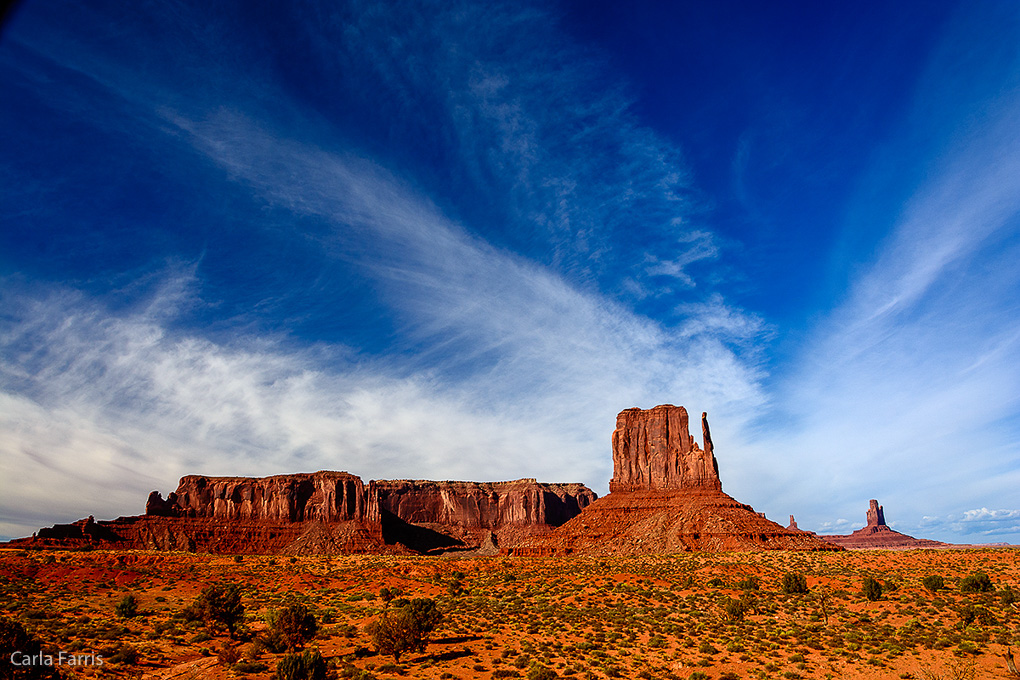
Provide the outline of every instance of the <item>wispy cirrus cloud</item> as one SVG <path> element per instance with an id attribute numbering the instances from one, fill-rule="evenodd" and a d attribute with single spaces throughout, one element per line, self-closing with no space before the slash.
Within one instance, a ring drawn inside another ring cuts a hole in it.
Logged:
<path id="1" fill-rule="evenodd" d="M 3 464 L 10 479 L 42 479 L 62 500 L 52 521 L 135 512 L 149 489 L 168 487 L 181 473 L 255 474 L 342 467 L 366 478 L 409 477 L 492 479 L 522 477 L 583 481 L 601 491 L 609 478 L 609 435 L 619 409 L 676 401 L 737 425 L 762 398 L 757 358 L 746 346 L 762 324 L 717 296 L 679 312 L 688 321 L 681 332 L 646 317 L 603 292 L 647 273 L 647 251 L 665 241 L 687 280 L 694 262 L 719 256 L 706 231 L 687 232 L 676 152 L 630 119 L 622 94 L 598 95 L 586 70 L 602 67 L 567 47 L 550 47 L 548 15 L 531 10 L 433 7 L 421 30 L 382 31 L 394 17 L 354 2 L 341 22 L 307 22 L 314 59 L 303 67 L 335 79 L 336 92 L 317 99 L 294 83 L 230 75 L 216 62 L 212 78 L 224 86 L 216 101 L 173 87 L 181 74 L 146 73 L 75 40 L 75 56 L 58 40 L 45 43 L 92 86 L 107 92 L 138 141 L 170 150 L 173 161 L 262 208 L 235 238 L 270 233 L 283 245 L 304 244 L 310 268 L 339 272 L 370 290 L 387 322 L 386 354 L 333 337 L 311 343 L 287 332 L 265 334 L 259 308 L 219 322 L 215 334 L 180 318 L 221 301 L 203 298 L 205 272 L 235 254 L 206 249 L 198 262 L 149 274 L 165 284 L 126 309 L 65 284 L 34 283 L 11 289 L 3 332 Z M 379 116 L 392 121 L 391 138 L 417 142 L 409 158 L 391 150 L 373 154 L 349 139 L 370 123 L 333 124 L 339 103 L 363 106 L 365 79 L 378 83 L 372 95 Z M 26 484 L 3 499 L 6 534 L 24 533 L 42 522 L 43 487 Z M 438 185 L 413 156 L 416 152 L 454 155 Z M 344 307 L 346 290 L 319 289 L 318 308 Z M 493 38 L 529 36 L 506 54 L 488 51 Z M 422 131 L 410 114 L 414 106 L 429 107 L 433 129 Z M 197 36 L 189 36 L 193 49 L 208 49 Z M 456 192 L 477 196 L 459 203 Z M 484 220 L 501 222 L 494 233 Z"/>

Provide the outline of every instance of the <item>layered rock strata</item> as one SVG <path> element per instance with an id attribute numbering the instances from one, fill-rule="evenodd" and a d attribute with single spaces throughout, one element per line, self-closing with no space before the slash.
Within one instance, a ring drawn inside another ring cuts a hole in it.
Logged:
<path id="1" fill-rule="evenodd" d="M 662 405 L 646 410 L 634 408 L 620 412 L 612 438 L 614 470 L 609 495 L 584 508 L 580 514 L 553 531 L 502 550 L 506 554 L 522 556 L 621 554 L 664 554 L 693 551 L 781 549 L 798 550 L 830 550 L 834 548 L 808 533 L 784 528 L 723 492 L 706 414 L 702 414 L 703 446 L 699 447 L 688 431 L 688 413 L 682 406 Z"/>
<path id="2" fill-rule="evenodd" d="M 507 482 L 468 482 L 412 480 L 372 481 L 370 491 L 377 500 L 381 512 L 384 535 L 388 541 L 412 545 L 422 552 L 457 546 L 480 547 L 490 542 L 496 545 L 510 545 L 522 538 L 561 525 L 579 513 L 598 497 L 583 484 L 545 484 L 530 478 Z"/>
<path id="3" fill-rule="evenodd" d="M 564 523 L 597 498 L 582 484 L 544 484 L 532 479 L 490 483 L 413 481 L 372 481 L 366 486 L 360 478 L 347 472 L 324 471 L 315 473 L 283 475 L 261 478 L 186 476 L 165 500 L 157 490 L 149 495 L 144 516 L 97 522 L 92 518 L 40 530 L 33 538 L 11 541 L 13 545 L 30 544 L 43 547 L 98 547 L 239 553 L 330 554 L 376 552 L 427 552 L 480 549 L 496 552 L 496 545 L 508 545 Z"/>
<path id="4" fill-rule="evenodd" d="M 925 539 L 919 539 L 895 531 L 886 524 L 883 506 L 879 505 L 877 500 L 873 499 L 869 501 L 869 508 L 866 513 L 866 525 L 848 535 L 820 535 L 819 538 L 831 544 L 848 549 L 871 549 L 902 550 L 928 548 L 943 548 L 960 547 L 946 543 Z"/>
<path id="5" fill-rule="evenodd" d="M 633 408 L 622 411 L 618 416 L 612 439 L 614 475 L 610 483 L 610 491 L 701 489 L 722 490 L 718 465 L 713 453 L 713 447 L 706 413 L 701 414 L 704 449 L 700 448 L 689 433 L 689 417 L 685 408 L 668 405 L 661 405 L 649 410 Z"/>

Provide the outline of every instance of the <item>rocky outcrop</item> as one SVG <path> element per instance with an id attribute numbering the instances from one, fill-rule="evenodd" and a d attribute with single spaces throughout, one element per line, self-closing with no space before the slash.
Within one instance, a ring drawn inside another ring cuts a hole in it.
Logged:
<path id="1" fill-rule="evenodd" d="M 872 499 L 869 502 L 869 508 L 866 514 L 866 529 L 872 530 L 872 533 L 879 530 L 879 527 L 887 526 L 885 521 L 884 508 L 878 504 L 878 500 Z"/>
<path id="2" fill-rule="evenodd" d="M 373 481 L 369 487 L 376 496 L 380 507 L 407 522 L 448 524 L 474 529 L 493 529 L 512 524 L 545 524 L 559 526 L 574 516 L 596 499 L 596 495 L 582 484 L 546 484 L 531 478 L 505 482 L 467 482 L 412 480 Z"/>
<path id="3" fill-rule="evenodd" d="M 628 409 L 620 413 L 612 437 L 614 472 L 609 495 L 592 503 L 577 516 L 551 532 L 520 541 L 517 545 L 502 550 L 505 554 L 521 556 L 639 554 L 665 554 L 692 551 L 783 549 L 794 550 L 828 550 L 835 549 L 809 533 L 781 527 L 723 492 L 706 414 L 702 414 L 703 449 L 689 435 L 687 411 L 682 407 L 663 405 L 648 410 Z"/>
<path id="4" fill-rule="evenodd" d="M 866 526 L 848 535 L 818 535 L 821 539 L 831 544 L 848 549 L 873 549 L 900 550 L 930 548 L 944 548 L 959 547 L 951 544 L 925 539 L 918 539 L 895 531 L 886 525 L 883 505 L 879 505 L 877 500 L 873 499 L 869 501 L 869 508 L 866 513 Z"/>
<path id="5" fill-rule="evenodd" d="M 617 418 L 616 428 L 612 436 L 614 475 L 610 483 L 610 491 L 705 489 L 722 490 L 706 414 L 702 413 L 703 450 L 689 433 L 688 414 L 683 406 L 661 405 L 648 410 L 633 408 L 622 411 Z"/>
<path id="6" fill-rule="evenodd" d="M 218 553 L 309 554 L 436 552 L 451 550 L 495 551 L 495 545 L 509 545 L 567 522 L 597 497 L 582 484 L 546 484 L 530 479 L 502 482 L 373 481 L 366 486 L 360 478 L 347 472 L 322 471 L 261 478 L 186 476 L 165 500 L 157 490 L 148 495 L 145 515 L 98 522 L 94 518 L 43 529 L 34 537 L 10 542 L 14 545 L 198 551 Z"/>
<path id="7" fill-rule="evenodd" d="M 794 531 L 800 530 L 795 519 L 794 515 L 790 514 L 789 517 L 789 522 L 787 526 L 787 529 Z"/>
<path id="8" fill-rule="evenodd" d="M 578 514 L 598 497 L 583 484 L 546 484 L 531 478 L 507 482 L 469 482 L 412 480 L 372 481 L 368 491 L 377 499 L 382 517 L 382 530 L 387 542 L 404 544 L 418 552 L 430 552 L 454 549 L 485 549 L 488 544 L 511 545 L 524 536 L 540 532 L 545 528 L 559 526 Z"/>
<path id="9" fill-rule="evenodd" d="M 248 521 L 293 522 L 316 521 L 324 522 L 357 521 L 378 521 L 378 507 L 360 478 L 347 472 L 321 471 L 316 473 L 279 475 L 264 478 L 187 476 L 182 478 L 176 491 L 164 502 L 157 491 L 150 494 L 146 507 L 146 515 Z"/>

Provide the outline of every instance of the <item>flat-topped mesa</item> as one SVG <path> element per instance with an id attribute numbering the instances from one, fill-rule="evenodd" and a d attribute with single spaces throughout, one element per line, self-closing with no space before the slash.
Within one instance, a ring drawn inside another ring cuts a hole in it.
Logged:
<path id="1" fill-rule="evenodd" d="M 703 450 L 690 435 L 688 413 L 684 407 L 665 404 L 646 410 L 634 408 L 624 410 L 617 417 L 616 429 L 612 436 L 614 475 L 610 483 L 610 491 L 704 489 L 721 491 L 721 484 L 706 413 L 702 413 Z"/>
<path id="2" fill-rule="evenodd" d="M 153 516 L 284 522 L 322 521 L 326 522 L 378 520 L 378 506 L 367 493 L 361 478 L 346 472 L 321 471 L 314 473 L 289 474 L 261 478 L 186 476 L 181 479 L 177 490 L 164 501 L 158 492 L 151 492 L 146 505 L 146 515 Z"/>

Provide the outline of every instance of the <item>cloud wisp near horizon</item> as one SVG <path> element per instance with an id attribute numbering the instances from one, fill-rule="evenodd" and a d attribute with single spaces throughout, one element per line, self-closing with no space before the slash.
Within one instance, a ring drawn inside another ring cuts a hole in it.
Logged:
<path id="1" fill-rule="evenodd" d="M 137 513 L 150 489 L 168 490 L 184 473 L 260 475 L 342 468 L 366 478 L 580 480 L 603 494 L 611 474 L 609 438 L 617 411 L 671 402 L 710 412 L 726 491 L 774 517 L 794 512 L 803 528 L 852 527 L 870 497 L 879 497 L 912 532 L 946 540 L 1020 540 L 1017 292 L 1020 143 L 1012 122 L 1020 113 L 1016 51 L 972 47 L 992 29 L 987 12 L 961 10 L 931 53 L 897 137 L 878 141 L 856 197 L 831 215 L 845 230 L 889 224 L 869 249 L 844 254 L 858 263 L 824 307 L 793 329 L 741 304 L 740 235 L 713 227 L 710 194 L 683 162 L 683 139 L 645 123 L 633 109 L 642 89 L 614 67 L 611 54 L 566 35 L 571 16 L 527 4 L 349 3 L 337 11 L 312 3 L 251 13 L 180 3 L 173 12 L 143 5 L 120 16 L 102 3 L 55 17 L 26 1 L 0 40 L 0 82 L 19 95 L 4 122 L 26 134 L 0 157 L 0 171 L 16 188 L 4 210 L 3 319 L 0 329 L 0 465 L 7 484 L 0 502 L 0 535 L 19 536 L 56 521 Z M 876 202 L 877 186 L 896 174 L 899 197 Z M 1016 30 L 1018 13 L 1006 11 L 996 30 Z M 943 80 L 939 75 L 962 68 L 981 79 Z M 964 67 L 956 58 L 961 43 L 971 46 Z"/>

